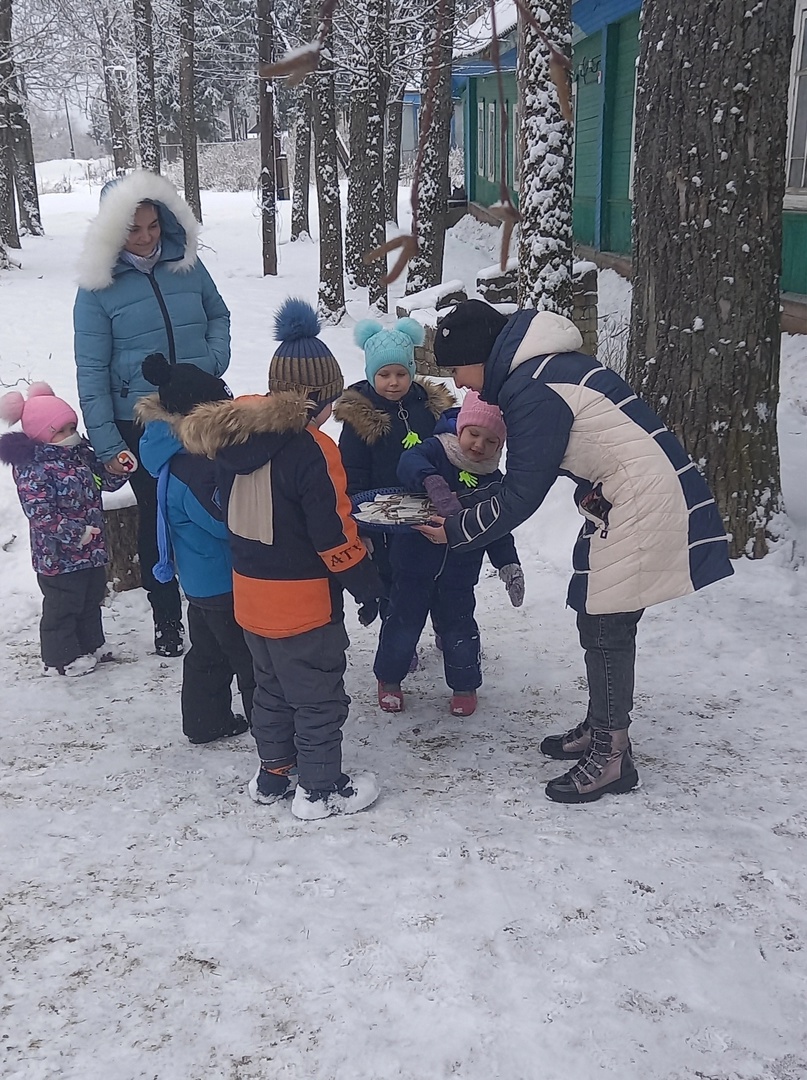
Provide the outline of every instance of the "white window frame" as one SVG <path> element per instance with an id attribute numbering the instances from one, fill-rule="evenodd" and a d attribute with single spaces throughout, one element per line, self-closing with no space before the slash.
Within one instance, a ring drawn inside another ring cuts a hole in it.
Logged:
<path id="1" fill-rule="evenodd" d="M 496 179 L 496 144 L 497 140 L 496 125 L 497 104 L 493 102 L 487 102 L 487 126 L 486 167 L 485 172 L 486 178 L 493 183 Z"/>
<path id="2" fill-rule="evenodd" d="M 798 64 L 807 47 L 807 0 L 797 0 L 794 29 L 794 45 L 792 57 L 788 115 L 788 136 L 786 160 L 786 184 L 789 179 L 791 159 L 794 155 L 794 148 L 797 91 L 801 79 L 807 80 L 807 67 L 799 68 Z M 804 187 L 787 187 L 784 202 L 785 209 L 798 210 L 807 210 L 807 175 L 804 175 Z M 807 161 L 805 167 L 805 174 L 807 174 Z"/>
<path id="3" fill-rule="evenodd" d="M 477 166 L 476 170 L 478 175 L 484 177 L 485 173 L 486 154 L 485 105 L 484 101 L 477 101 Z"/>

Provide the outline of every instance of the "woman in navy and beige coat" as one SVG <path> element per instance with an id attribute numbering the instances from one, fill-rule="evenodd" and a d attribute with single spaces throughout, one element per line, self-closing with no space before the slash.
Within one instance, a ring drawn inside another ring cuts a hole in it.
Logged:
<path id="1" fill-rule="evenodd" d="M 501 408 L 508 433 L 507 473 L 497 490 L 484 489 L 476 505 L 446 519 L 444 526 L 420 528 L 433 542 L 447 542 L 453 550 L 477 550 L 508 533 L 536 512 L 559 475 L 576 481 L 575 501 L 585 521 L 573 552 L 573 572 L 567 602 L 575 611 L 587 669 L 590 702 L 585 720 L 571 731 L 544 739 L 540 749 L 550 757 L 579 761 L 570 771 L 547 784 L 546 795 L 559 802 L 587 802 L 636 787 L 638 780 L 628 735 L 633 698 L 636 628 L 645 608 L 695 591 L 733 573 L 721 517 L 705 481 L 677 439 L 616 373 L 581 351 L 582 337 L 572 322 L 551 312 L 521 311 L 508 319 L 482 301 L 469 301 L 454 308 L 438 325 L 434 352 L 439 365 L 454 369 L 456 384 L 478 390 L 484 400 Z"/>

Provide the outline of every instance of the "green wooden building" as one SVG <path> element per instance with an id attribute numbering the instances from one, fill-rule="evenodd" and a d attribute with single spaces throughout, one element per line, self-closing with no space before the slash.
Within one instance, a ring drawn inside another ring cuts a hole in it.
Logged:
<path id="1" fill-rule="evenodd" d="M 633 118 L 638 50 L 640 0 L 574 0 L 573 87 L 575 102 L 574 172 L 574 233 L 577 244 L 599 254 L 630 257 L 634 128 Z M 489 16 L 481 11 L 458 36 L 454 65 L 455 85 L 462 95 L 464 113 L 466 190 L 469 202 L 485 206 L 497 201 L 500 157 L 498 84 L 490 58 Z M 783 224 L 782 290 L 807 311 L 807 0 L 797 0 L 796 30 L 791 81 L 786 195 Z M 498 0 L 497 13 L 505 99 L 508 112 L 507 179 L 517 202 L 518 162 L 513 152 L 518 129 L 515 7 L 511 0 Z"/>

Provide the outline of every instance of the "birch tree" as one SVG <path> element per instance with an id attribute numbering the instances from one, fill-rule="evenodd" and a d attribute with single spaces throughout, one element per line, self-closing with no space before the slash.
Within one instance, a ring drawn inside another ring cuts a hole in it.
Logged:
<path id="1" fill-rule="evenodd" d="M 518 73 L 521 171 L 519 197 L 520 222 L 518 252 L 519 306 L 551 311 L 572 317 L 572 170 L 573 126 L 563 115 L 557 89 L 550 74 L 549 52 L 545 41 L 528 21 L 522 18 L 519 24 Z M 571 0 L 525 0 L 525 5 L 543 29 L 546 37 L 568 55 L 571 47 Z"/>
<path id="2" fill-rule="evenodd" d="M 780 328 L 779 295 L 788 88 L 795 0 L 760 3 L 751 8 L 741 0 L 680 0 L 673 15 L 663 0 L 645 0 L 638 82 L 634 187 L 634 281 L 627 371 L 635 387 L 662 416 L 706 474 L 730 534 L 732 554 L 762 557 L 768 549 L 767 537 L 782 507 L 776 414 L 779 394 Z"/>

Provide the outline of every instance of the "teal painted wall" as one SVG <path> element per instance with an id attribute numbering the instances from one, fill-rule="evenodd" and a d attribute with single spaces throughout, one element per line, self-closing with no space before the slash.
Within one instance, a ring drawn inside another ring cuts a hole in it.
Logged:
<path id="1" fill-rule="evenodd" d="M 781 289 L 788 292 L 807 294 L 807 213 L 785 211 L 783 215 L 783 243 Z"/>
<path id="2" fill-rule="evenodd" d="M 466 137 L 469 141 L 470 151 L 467 158 L 469 172 L 468 183 L 468 194 L 470 200 L 486 206 L 499 201 L 499 179 L 501 172 L 499 93 L 497 78 L 493 75 L 484 77 L 468 79 L 468 109 L 466 119 Z M 514 72 L 504 72 L 502 78 L 505 100 L 508 111 L 507 159 L 507 180 L 511 190 L 511 196 L 517 204 L 517 197 L 513 191 L 513 151 L 514 141 L 513 108 L 517 101 L 516 77 Z M 493 141 L 494 169 L 489 171 L 485 148 L 480 148 L 478 108 L 483 107 L 485 140 L 489 139 L 492 131 Z M 491 104 L 494 114 L 491 118 Z"/>
<path id="3" fill-rule="evenodd" d="M 632 207 L 629 197 L 635 76 L 635 64 L 638 53 L 639 17 L 636 13 L 608 27 L 605 87 L 605 100 L 602 172 L 601 249 L 624 254 L 631 251 L 631 219 Z"/>
<path id="4" fill-rule="evenodd" d="M 590 246 L 596 246 L 596 215 L 600 149 L 600 121 L 602 105 L 601 62 L 602 33 L 596 33 L 580 42 L 574 49 L 573 56 L 574 71 L 579 73 L 575 85 L 575 130 L 574 163 L 573 226 L 575 240 Z"/>

